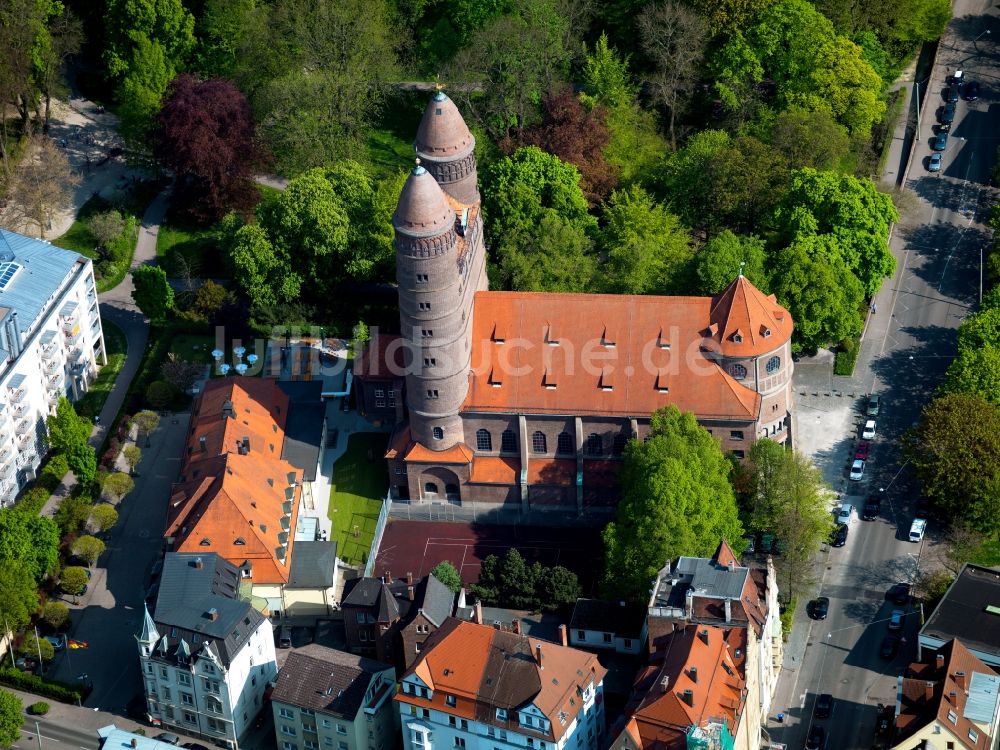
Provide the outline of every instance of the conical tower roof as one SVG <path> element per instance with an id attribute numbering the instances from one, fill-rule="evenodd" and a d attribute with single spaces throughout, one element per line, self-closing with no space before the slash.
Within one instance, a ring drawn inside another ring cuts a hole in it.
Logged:
<path id="1" fill-rule="evenodd" d="M 710 320 L 716 329 L 714 336 L 719 342 L 721 353 L 725 356 L 737 357 L 761 355 L 777 349 L 792 336 L 793 322 L 790 313 L 778 303 L 774 295 L 765 295 L 741 274 L 723 291 L 713 298 Z"/>
<path id="2" fill-rule="evenodd" d="M 393 219 L 393 224 L 396 230 L 414 237 L 428 237 L 442 234 L 454 226 L 456 214 L 450 206 L 444 193 L 433 176 L 418 164 L 411 172 L 401 192 Z"/>
<path id="3" fill-rule="evenodd" d="M 152 617 L 149 611 L 148 606 L 144 605 L 144 612 L 143 627 L 141 632 L 137 637 L 140 643 L 154 644 L 160 637 Z"/>
<path id="4" fill-rule="evenodd" d="M 421 157 L 431 159 L 449 159 L 460 158 L 472 152 L 475 144 L 475 140 L 455 104 L 444 92 L 438 91 L 428 104 L 418 129 L 414 145 L 417 152 Z"/>

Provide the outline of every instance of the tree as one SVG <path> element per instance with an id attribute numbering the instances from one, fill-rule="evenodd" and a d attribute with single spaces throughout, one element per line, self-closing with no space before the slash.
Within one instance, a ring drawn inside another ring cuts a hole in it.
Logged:
<path id="1" fill-rule="evenodd" d="M 583 229 L 555 213 L 550 211 L 542 214 L 538 224 L 513 230 L 495 250 L 498 257 L 497 273 L 511 289 L 522 291 L 583 292 L 589 289 L 597 271 L 597 259 L 593 252 L 594 242 Z"/>
<path id="2" fill-rule="evenodd" d="M 86 569 L 80 566 L 68 566 L 62 570 L 60 581 L 60 585 L 64 593 L 74 596 L 80 595 L 89 582 L 89 577 Z"/>
<path id="3" fill-rule="evenodd" d="M 256 0 L 206 0 L 203 10 L 198 21 L 198 46 L 196 54 L 197 70 L 206 75 L 232 76 L 236 66 L 241 41 L 250 25 L 252 16 L 257 5 Z"/>
<path id="4" fill-rule="evenodd" d="M 723 291 L 740 273 L 750 280 L 757 288 L 766 293 L 769 283 L 765 268 L 766 251 L 763 241 L 755 236 L 737 236 L 728 230 L 724 230 L 709 240 L 699 251 L 695 260 L 699 291 L 704 294 L 713 295 Z"/>
<path id="5" fill-rule="evenodd" d="M 593 52 L 586 55 L 583 70 L 583 79 L 585 96 L 611 109 L 631 106 L 638 92 L 629 72 L 627 57 L 623 58 L 609 45 L 607 35 L 602 33 L 595 45 Z"/>
<path id="6" fill-rule="evenodd" d="M 60 397 L 57 404 L 56 413 L 47 417 L 48 440 L 51 450 L 60 453 L 65 453 L 75 446 L 82 444 L 86 444 L 89 439 L 92 429 L 91 423 L 87 420 L 78 416 L 72 403 L 64 397 Z"/>
<path id="7" fill-rule="evenodd" d="M 56 0 L 45 0 L 40 4 L 45 10 L 47 24 L 43 24 L 43 31 L 37 36 L 34 50 L 35 78 L 45 103 L 42 132 L 48 134 L 51 111 L 51 102 L 53 95 L 65 95 L 67 90 L 63 82 L 66 59 L 79 52 L 84 38 L 81 21 L 72 11 Z"/>
<path id="8" fill-rule="evenodd" d="M 81 443 L 71 446 L 66 452 L 66 456 L 69 467 L 80 485 L 86 485 L 92 482 L 96 476 L 97 462 L 94 449 L 88 443 Z"/>
<path id="9" fill-rule="evenodd" d="M 636 24 L 640 47 L 651 63 L 655 72 L 650 81 L 653 99 L 668 110 L 668 128 L 672 145 L 676 148 L 678 118 L 684 111 L 690 97 L 707 41 L 707 28 L 702 17 L 688 7 L 672 0 L 666 0 L 660 3 L 647 6 L 638 17 Z"/>
<path id="10" fill-rule="evenodd" d="M 299 296 L 302 278 L 291 270 L 290 261 L 277 253 L 264 228 L 256 224 L 247 224 L 236 231 L 229 252 L 234 271 L 234 280 L 242 289 L 253 308 L 269 307 L 279 302 L 287 302 L 295 299 Z"/>
<path id="11" fill-rule="evenodd" d="M 142 39 L 154 41 L 162 46 L 165 58 L 175 65 L 183 63 L 194 47 L 194 16 L 184 8 L 181 0 L 107 0 L 107 10 L 103 17 L 107 31 L 107 45 L 103 51 L 109 78 L 120 81 L 131 71 L 134 60 L 133 54 Z"/>
<path id="12" fill-rule="evenodd" d="M 233 296 L 226 288 L 208 278 L 200 287 L 195 294 L 194 299 L 190 307 L 190 311 L 207 320 L 221 308 Z"/>
<path id="13" fill-rule="evenodd" d="M 38 608 L 38 588 L 37 583 L 29 571 L 15 564 L 6 563 L 0 566 L 0 617 L 11 628 L 16 630 L 27 625 Z"/>
<path id="14" fill-rule="evenodd" d="M 0 747 L 10 748 L 19 740 L 21 735 L 20 731 L 24 718 L 23 704 L 20 698 L 8 691 L 0 689 Z"/>
<path id="15" fill-rule="evenodd" d="M 680 220 L 637 184 L 629 188 L 615 191 L 604 205 L 603 212 L 604 223 L 599 235 L 599 246 L 606 259 L 602 271 L 607 291 L 617 294 L 662 294 L 691 288 L 687 278 L 694 255 L 689 231 L 681 225 Z"/>
<path id="16" fill-rule="evenodd" d="M 866 296 L 871 297 L 881 288 L 884 277 L 891 276 L 895 268 L 895 261 L 888 244 L 889 226 L 900 218 L 889 195 L 879 192 L 871 181 L 858 179 L 852 176 L 804 168 L 793 172 L 788 189 L 775 212 L 775 223 L 782 241 L 789 242 L 812 236 L 828 236 L 836 246 L 829 249 L 841 258 L 860 281 Z"/>
<path id="17" fill-rule="evenodd" d="M 501 272 L 501 285 L 510 287 L 514 273 L 511 265 L 523 265 L 509 259 L 520 254 L 530 257 L 529 263 L 545 262 L 545 256 L 537 252 L 537 245 L 527 244 L 528 240 L 536 242 L 553 234 L 561 234 L 564 241 L 574 237 L 572 254 L 578 258 L 587 254 L 586 240 L 596 234 L 596 222 L 587 210 L 587 201 L 579 185 L 580 177 L 576 168 L 535 147 L 525 147 L 491 165 L 485 172 L 483 201 L 485 211 L 491 218 L 487 230 L 495 261 Z"/>
<path id="18" fill-rule="evenodd" d="M 77 538 L 74 542 L 71 548 L 73 554 L 87 561 L 89 566 L 93 566 L 97 561 L 100 556 L 105 550 L 105 543 L 101 540 L 91 535 L 84 535 Z"/>
<path id="19" fill-rule="evenodd" d="M 247 99 L 232 82 L 217 77 L 202 81 L 192 75 L 182 73 L 171 81 L 157 118 L 156 151 L 157 158 L 177 175 L 185 212 L 203 223 L 217 221 L 230 209 L 247 215 L 260 198 L 253 181 L 255 168 L 262 160 Z"/>
<path id="20" fill-rule="evenodd" d="M 363 142 L 383 104 L 385 83 L 394 76 L 400 39 L 389 3 L 384 0 L 285 0 L 279 3 L 263 4 L 252 17 L 237 54 L 235 81 L 249 96 L 262 139 L 268 144 L 280 174 L 293 175 L 350 157 L 364 148 Z"/>
<path id="21" fill-rule="evenodd" d="M 134 489 L 134 481 L 130 475 L 120 472 L 115 472 L 107 476 L 104 481 L 102 489 L 104 494 L 115 504 L 119 503 L 123 498 L 126 495 Z"/>
<path id="22" fill-rule="evenodd" d="M 51 600 L 45 603 L 42 613 L 42 619 L 53 628 L 57 630 L 61 629 L 69 621 L 69 608 L 64 603 L 57 601 Z"/>
<path id="23" fill-rule="evenodd" d="M 370 340 L 370 332 L 368 326 L 364 322 L 359 320 L 352 330 L 352 341 L 358 346 L 362 346 Z"/>
<path id="24" fill-rule="evenodd" d="M 52 216 L 71 202 L 72 188 L 80 182 L 79 175 L 72 171 L 66 154 L 48 136 L 29 136 L 24 148 L 25 156 L 17 170 L 13 184 L 7 193 L 17 199 L 11 202 L 11 208 L 22 221 L 35 226 L 43 239 L 50 228 Z"/>
<path id="25" fill-rule="evenodd" d="M 23 655 L 37 657 L 40 655 L 41 659 L 46 662 L 50 661 L 54 658 L 55 652 L 54 647 L 47 639 L 39 637 L 36 633 L 33 632 L 28 634 L 20 647 L 19 652 Z"/>
<path id="26" fill-rule="evenodd" d="M 547 569 L 536 562 L 532 567 L 536 600 L 536 606 L 543 611 L 557 611 L 573 605 L 582 593 L 582 588 L 575 573 L 562 566 L 554 566 Z"/>
<path id="27" fill-rule="evenodd" d="M 904 445 L 904 454 L 914 465 L 923 490 L 940 517 L 948 519 L 953 523 L 963 523 L 975 530 L 994 537 L 1000 530 L 1000 408 L 974 394 L 954 393 L 935 399 L 925 407 L 917 427 L 907 435 Z"/>
<path id="28" fill-rule="evenodd" d="M 140 448 L 137 445 L 131 444 L 124 447 L 122 454 L 129 468 L 130 474 L 134 474 L 136 468 L 141 460 L 142 452 Z"/>
<path id="29" fill-rule="evenodd" d="M 761 12 L 774 2 L 774 0 L 687 0 L 687 4 L 695 10 L 708 21 L 713 36 L 727 38 L 743 29 Z"/>
<path id="30" fill-rule="evenodd" d="M 942 393 L 961 393 L 974 394 L 1000 407 L 1000 346 L 987 346 L 981 349 L 960 349 L 958 357 L 952 361 L 948 368 L 945 380 L 941 387 Z"/>
<path id="31" fill-rule="evenodd" d="M 167 360 L 161 367 L 161 378 L 173 388 L 175 392 L 183 393 L 189 391 L 198 379 L 204 375 L 206 367 L 203 363 L 191 362 L 178 359 L 174 353 L 170 353 Z"/>
<path id="32" fill-rule="evenodd" d="M 152 133 L 155 126 L 155 118 L 170 82 L 176 74 L 176 64 L 171 60 L 165 47 L 160 41 L 139 34 L 134 48 L 128 70 L 116 92 L 119 103 L 120 131 L 128 144 L 135 154 L 143 154 L 148 151 Z"/>
<path id="33" fill-rule="evenodd" d="M 144 435 L 148 444 L 149 435 L 158 428 L 160 421 L 159 415 L 155 412 L 147 410 L 143 410 L 134 415 L 131 422 L 131 426 L 140 434 Z"/>
<path id="34" fill-rule="evenodd" d="M 174 295 L 173 290 L 170 286 L 165 272 L 161 267 L 152 265 L 143 265 L 136 268 L 132 271 L 133 286 L 132 298 L 143 313 L 154 323 L 161 323 L 165 321 L 168 313 L 174 307 Z"/>
<path id="35" fill-rule="evenodd" d="M 55 565 L 58 560 L 59 534 L 57 526 L 50 518 L 18 512 L 10 509 L 0 511 L 0 567 L 15 567 L 24 571 L 36 581 L 41 581 Z"/>
<path id="36" fill-rule="evenodd" d="M 111 209 L 93 215 L 87 221 L 87 228 L 101 247 L 106 247 L 124 233 L 126 229 L 126 222 L 119 210 Z"/>
<path id="37" fill-rule="evenodd" d="M 90 524 L 96 533 L 102 533 L 112 528 L 117 524 L 118 518 L 118 512 L 112 505 L 106 504 L 98 504 L 93 507 L 90 516 Z M 103 485 L 107 488 L 107 479 Z M 110 476 L 118 476 L 116 473 Z"/>
<path id="38" fill-rule="evenodd" d="M 682 555 L 709 556 L 723 537 L 738 548 L 743 533 L 732 488 L 729 482 L 730 465 L 710 433 L 698 425 L 694 416 L 671 405 L 655 412 L 651 418 L 649 438 L 644 442 L 630 441 L 627 445 L 620 480 L 622 496 L 615 518 L 602 532 L 605 554 L 603 586 L 609 597 L 644 602 L 651 582 L 665 562 Z"/>
<path id="39" fill-rule="evenodd" d="M 452 592 L 457 593 L 462 585 L 461 577 L 454 565 L 448 561 L 442 561 L 429 572 L 432 575 L 449 588 Z"/>
<path id="40" fill-rule="evenodd" d="M 821 111 L 811 111 L 801 108 L 793 108 L 778 114 L 771 129 L 771 143 L 782 154 L 792 168 L 810 167 L 819 170 L 834 170 L 845 154 L 849 153 L 850 141 L 846 128 L 836 122 L 831 114 Z"/>
<path id="41" fill-rule="evenodd" d="M 777 252 L 771 276 L 770 288 L 780 303 L 789 310 L 796 324 L 793 341 L 793 349 L 810 351 L 833 342 L 838 343 L 860 333 L 864 321 L 861 310 L 864 303 L 864 288 L 841 258 L 830 238 L 813 235 L 796 241 L 788 247 Z"/>
<path id="42" fill-rule="evenodd" d="M 605 123 L 605 110 L 600 105 L 587 109 L 570 88 L 547 93 L 542 101 L 543 117 L 542 122 L 525 130 L 521 136 L 520 145 L 534 145 L 577 167 L 581 176 L 580 185 L 591 204 L 596 204 L 602 201 L 617 184 L 616 170 L 606 162 L 603 151 L 610 141 L 610 132 Z"/>
<path id="43" fill-rule="evenodd" d="M 89 494 L 74 494 L 63 499 L 59 505 L 53 518 L 59 529 L 61 534 L 77 534 L 84 526 L 90 514 L 92 503 Z"/>
<path id="44" fill-rule="evenodd" d="M 154 409 L 159 410 L 166 410 L 170 407 L 177 395 L 177 391 L 174 386 L 167 382 L 162 380 L 156 380 L 149 384 L 145 393 L 146 402 Z"/>

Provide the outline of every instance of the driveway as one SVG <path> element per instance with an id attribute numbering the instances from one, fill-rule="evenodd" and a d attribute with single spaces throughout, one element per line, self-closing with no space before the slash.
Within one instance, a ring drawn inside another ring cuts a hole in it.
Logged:
<path id="1" fill-rule="evenodd" d="M 980 250 L 990 239 L 983 220 L 997 193 L 987 184 L 1000 136 L 991 85 L 983 85 L 984 101 L 960 102 L 941 176 L 925 172 L 924 157 L 947 74 L 960 67 L 968 79 L 993 81 L 990 57 L 996 50 L 984 31 L 997 28 L 997 11 L 984 0 L 956 0 L 955 17 L 944 36 L 930 80 L 922 92 L 921 129 L 906 170 L 905 183 L 918 199 L 892 232 L 891 245 L 898 269 L 876 298 L 877 312 L 869 316 L 854 377 L 832 376 L 832 355 L 825 353 L 796 362 L 797 446 L 812 456 L 833 488 L 856 502 L 871 492 L 884 498 L 879 520 L 853 523 L 846 547 L 825 550 L 817 567 L 821 578 L 813 594 L 830 597 L 829 619 L 817 623 L 806 619 L 806 596 L 801 596 L 774 704 L 786 717 L 781 725 L 770 716 L 767 728 L 773 740 L 802 747 L 818 693 L 832 693 L 836 701 L 833 716 L 825 722 L 829 747 L 867 747 L 873 742 L 877 703 L 895 703 L 896 677 L 913 658 L 920 614 L 909 605 L 899 655 L 888 661 L 878 656 L 891 607 L 884 596 L 893 582 L 913 580 L 940 542 L 933 529 L 921 544 L 912 544 L 906 538 L 918 489 L 899 455 L 900 437 L 919 417 L 922 407 L 933 395 L 955 353 L 955 329 L 979 304 Z M 869 392 L 882 394 L 882 412 L 863 482 L 850 482 L 846 476 L 862 417 L 861 400 Z"/>

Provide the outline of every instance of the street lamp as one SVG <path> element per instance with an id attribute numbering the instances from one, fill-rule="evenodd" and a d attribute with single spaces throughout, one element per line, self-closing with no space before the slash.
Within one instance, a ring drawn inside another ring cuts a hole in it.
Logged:
<path id="1" fill-rule="evenodd" d="M 991 30 L 987 29 L 979 35 L 974 39 L 974 43 L 979 41 L 977 40 L 981 39 L 984 35 L 989 35 L 991 34 Z"/>

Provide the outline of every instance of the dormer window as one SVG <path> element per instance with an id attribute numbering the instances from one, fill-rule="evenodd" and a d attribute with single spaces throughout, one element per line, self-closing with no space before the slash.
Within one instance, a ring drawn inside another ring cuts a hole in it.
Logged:
<path id="1" fill-rule="evenodd" d="M 765 326 L 761 326 L 760 332 L 763 338 L 769 338 L 771 335 L 771 329 Z"/>
<path id="2" fill-rule="evenodd" d="M 455 707 L 457 703 L 455 695 L 446 695 L 445 698 L 447 706 L 451 707 Z"/>
<path id="3" fill-rule="evenodd" d="M 500 708 L 496 708 L 496 719 L 500 721 L 507 721 L 507 713 L 506 709 Z"/>
<path id="4" fill-rule="evenodd" d="M 238 537 L 233 541 L 234 545 L 238 546 L 242 546 L 246 544 L 245 539 L 242 537 Z"/>
<path id="5" fill-rule="evenodd" d="M 205 537 L 200 542 L 200 546 L 210 546 L 211 542 L 209 538 Z"/>
<path id="6" fill-rule="evenodd" d="M 743 343 L 743 335 L 739 331 L 732 333 L 731 339 L 733 342 L 738 344 Z"/>

